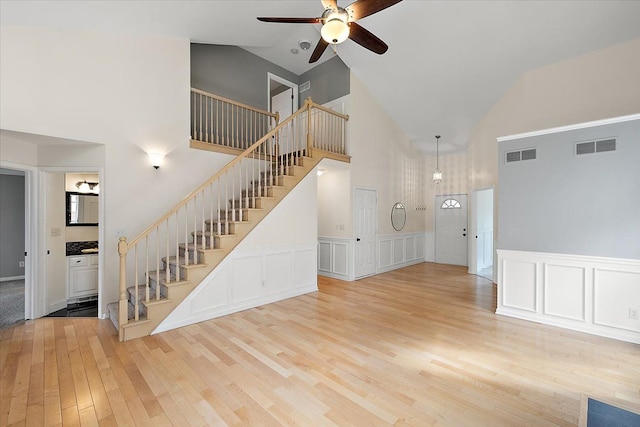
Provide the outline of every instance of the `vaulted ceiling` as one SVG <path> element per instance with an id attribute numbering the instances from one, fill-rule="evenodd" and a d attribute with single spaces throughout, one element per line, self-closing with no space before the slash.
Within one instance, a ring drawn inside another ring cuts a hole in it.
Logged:
<path id="1" fill-rule="evenodd" d="M 337 46 L 337 53 L 327 49 L 320 62 L 337 54 L 368 88 L 418 148 L 428 152 L 435 148 L 434 135 L 441 134 L 441 151 L 459 151 L 465 149 L 472 127 L 524 72 L 589 52 L 640 37 L 640 1 L 561 1 L 461 1 L 406 0 L 358 22 L 389 44 L 389 51 L 381 56 L 370 52 L 349 40 Z M 21 1 L 1 0 L 0 5 L 0 22 L 4 25 L 19 25 L 188 38 L 193 42 L 240 46 L 297 74 L 309 69 L 308 59 L 319 37 L 320 25 L 263 23 L 256 20 L 256 16 L 318 17 L 323 10 L 320 0 L 272 1 L 265 0 L 197 1 Z M 309 40 L 313 47 L 303 52 L 298 46 L 300 40 Z M 337 1 L 343 7 L 352 2 Z"/>

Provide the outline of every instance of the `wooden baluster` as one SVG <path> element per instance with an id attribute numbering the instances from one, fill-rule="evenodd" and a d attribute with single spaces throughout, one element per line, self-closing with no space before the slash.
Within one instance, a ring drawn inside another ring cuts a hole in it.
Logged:
<path id="1" fill-rule="evenodd" d="M 165 236 L 166 244 L 166 254 L 167 260 L 169 260 L 170 252 L 169 247 L 170 249 L 170 243 L 169 238 L 170 234 L 169 227 L 169 218 L 167 218 L 166 221 L 166 238 Z M 169 263 L 167 262 L 166 270 L 165 283 L 169 283 L 170 281 L 170 272 Z M 176 260 L 178 260 L 179 256 L 178 252 L 177 254 L 176 252 Z M 159 285 L 158 283 L 158 287 L 159 289 Z"/>
<path id="2" fill-rule="evenodd" d="M 120 263 L 119 267 L 119 301 L 118 312 L 119 334 L 119 340 L 123 342 L 124 338 L 123 326 L 128 323 L 128 299 L 126 285 L 126 260 L 128 245 L 125 237 L 119 237 L 118 250 Z"/>
<path id="3" fill-rule="evenodd" d="M 208 249 L 212 249 L 213 248 L 213 244 L 214 238 L 213 239 L 214 231 L 214 222 L 213 218 L 214 206 L 214 195 L 213 184 L 212 182 L 209 186 L 210 198 L 209 219 L 210 223 L 209 230 L 211 238 L 209 244 Z M 194 256 L 195 258 L 195 253 Z"/>
<path id="4" fill-rule="evenodd" d="M 216 108 L 215 117 L 216 123 L 215 132 L 216 144 L 220 145 L 220 139 L 219 141 L 220 136 L 219 121 L 220 109 L 219 104 L 219 100 L 216 99 Z"/>
<path id="5" fill-rule="evenodd" d="M 149 268 L 149 249 L 148 234 L 145 238 L 145 253 L 146 257 L 145 262 L 145 270 L 146 268 L 145 275 L 146 280 L 145 283 L 145 301 L 148 302 L 150 301 L 150 296 L 149 275 L 150 273 Z"/>
<path id="6" fill-rule="evenodd" d="M 193 227 L 195 242 L 194 246 L 194 250 L 197 250 L 197 237 L 196 239 L 198 229 L 197 228 L 197 195 L 194 195 L 193 199 Z"/>
<path id="7" fill-rule="evenodd" d="M 202 249 L 205 250 L 206 248 L 206 241 L 205 234 L 206 230 L 205 221 L 205 193 L 204 188 L 201 193 L 202 193 L 202 201 L 201 199 L 202 210 L 201 227 L 203 234 Z M 195 255 L 195 251 L 194 254 L 194 265 L 196 262 Z"/>
<path id="8" fill-rule="evenodd" d="M 306 149 L 307 153 L 307 156 L 311 157 L 312 153 L 311 154 L 311 149 L 313 142 L 313 137 L 311 133 L 312 129 L 311 105 L 311 98 L 307 98 L 306 104 L 307 114 L 308 123 L 307 124 L 307 145 Z"/>
<path id="9" fill-rule="evenodd" d="M 158 284 L 160 277 L 160 236 L 159 227 L 160 226 L 156 227 L 156 263 L 156 279 L 157 281 L 156 286 L 156 290 L 155 294 L 156 300 L 159 300 L 159 282 Z M 168 261 L 167 259 L 167 269 L 168 267 L 169 259 Z M 150 279 L 149 281 L 149 287 L 150 285 Z"/>
<path id="10" fill-rule="evenodd" d="M 198 111 L 199 119 L 199 131 L 198 136 L 199 134 L 198 140 L 202 141 L 202 100 L 203 96 L 201 94 L 199 97 L 199 107 Z"/>
<path id="11" fill-rule="evenodd" d="M 176 211 L 175 216 L 175 252 L 178 256 L 179 254 L 179 211 Z M 180 269 L 179 268 L 176 272 L 176 281 L 180 281 L 181 279 Z M 185 248 L 185 254 L 188 259 L 188 251 L 186 245 Z"/>
<path id="12" fill-rule="evenodd" d="M 208 109 L 209 99 L 208 97 L 204 97 L 205 105 L 204 117 L 205 127 L 205 138 L 202 140 L 205 142 L 209 142 L 208 122 Z"/>
<path id="13" fill-rule="evenodd" d="M 192 113 L 191 111 L 192 117 L 192 122 L 191 139 L 195 140 L 196 138 L 196 99 L 197 95 L 196 93 L 192 93 Z"/>
<path id="14" fill-rule="evenodd" d="M 135 297 L 134 306 L 134 320 L 137 321 L 139 320 L 139 282 L 138 259 L 138 244 L 135 245 L 134 254 L 135 259 L 134 264 L 134 293 Z"/>
<path id="15" fill-rule="evenodd" d="M 184 208 L 184 217 L 185 227 L 184 232 L 185 230 L 184 237 L 185 245 L 189 245 L 188 230 L 188 226 L 189 220 L 188 215 L 188 211 L 187 206 L 188 208 L 188 203 L 185 203 Z M 185 262 L 185 265 L 189 265 L 189 262 L 188 257 Z M 194 234 L 194 249 L 195 247 L 195 236 Z"/>
<path id="16" fill-rule="evenodd" d="M 217 196 L 217 217 L 218 219 L 216 227 L 218 236 L 222 235 L 221 234 L 220 219 L 220 207 L 221 201 L 220 203 L 221 194 L 222 192 L 220 187 L 221 185 L 221 179 L 219 179 L 217 183 L 218 187 Z"/>

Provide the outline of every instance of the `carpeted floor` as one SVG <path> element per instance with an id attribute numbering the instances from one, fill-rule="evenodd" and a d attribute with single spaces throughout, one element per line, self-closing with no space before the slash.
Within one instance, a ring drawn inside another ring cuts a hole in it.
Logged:
<path id="1" fill-rule="evenodd" d="M 0 282 L 0 329 L 4 328 L 24 320 L 25 298 L 24 293 L 25 281 L 22 279 L 3 282 Z"/>

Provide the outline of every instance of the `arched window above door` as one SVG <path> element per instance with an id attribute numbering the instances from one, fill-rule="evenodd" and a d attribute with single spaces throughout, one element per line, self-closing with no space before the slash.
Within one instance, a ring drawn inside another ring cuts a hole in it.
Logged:
<path id="1" fill-rule="evenodd" d="M 461 206 L 460 202 L 454 199 L 446 199 L 441 205 L 441 209 L 459 209 L 462 207 Z"/>

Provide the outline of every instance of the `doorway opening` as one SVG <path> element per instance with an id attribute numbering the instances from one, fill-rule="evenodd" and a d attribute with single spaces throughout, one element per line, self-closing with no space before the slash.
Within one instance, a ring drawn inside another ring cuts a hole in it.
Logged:
<path id="1" fill-rule="evenodd" d="M 275 113 L 276 112 L 280 112 L 279 123 L 283 121 L 297 110 L 299 105 L 298 96 L 298 85 L 274 74 L 268 72 L 268 82 L 267 86 L 268 94 L 268 111 Z"/>
<path id="2" fill-rule="evenodd" d="M 28 226 L 29 210 L 27 183 L 30 179 L 30 173 L 24 170 L 11 168 L 0 168 L 0 194 L 2 194 L 2 202 L 0 206 L 0 233 L 2 237 L 0 244 L 0 329 L 7 327 L 25 320 L 28 316 L 26 292 L 29 287 L 31 277 L 27 263 L 27 253 L 30 252 L 29 243 L 30 232 Z"/>
<path id="3" fill-rule="evenodd" d="M 471 252 L 471 261 L 469 264 L 469 273 L 483 277 L 493 281 L 494 275 L 493 269 L 494 253 L 493 231 L 494 229 L 494 192 L 493 188 L 477 190 L 472 192 L 471 209 L 471 233 L 474 238 L 471 243 L 470 254 Z"/>
<path id="4" fill-rule="evenodd" d="M 41 171 L 41 213 L 43 228 L 41 232 L 41 243 L 45 254 L 41 264 L 38 290 L 42 296 L 43 302 L 41 315 L 56 317 L 100 317 L 102 255 L 100 253 L 102 237 L 101 233 L 103 213 L 102 193 L 99 188 L 103 185 L 101 171 L 90 168 L 63 168 L 49 168 Z"/>

